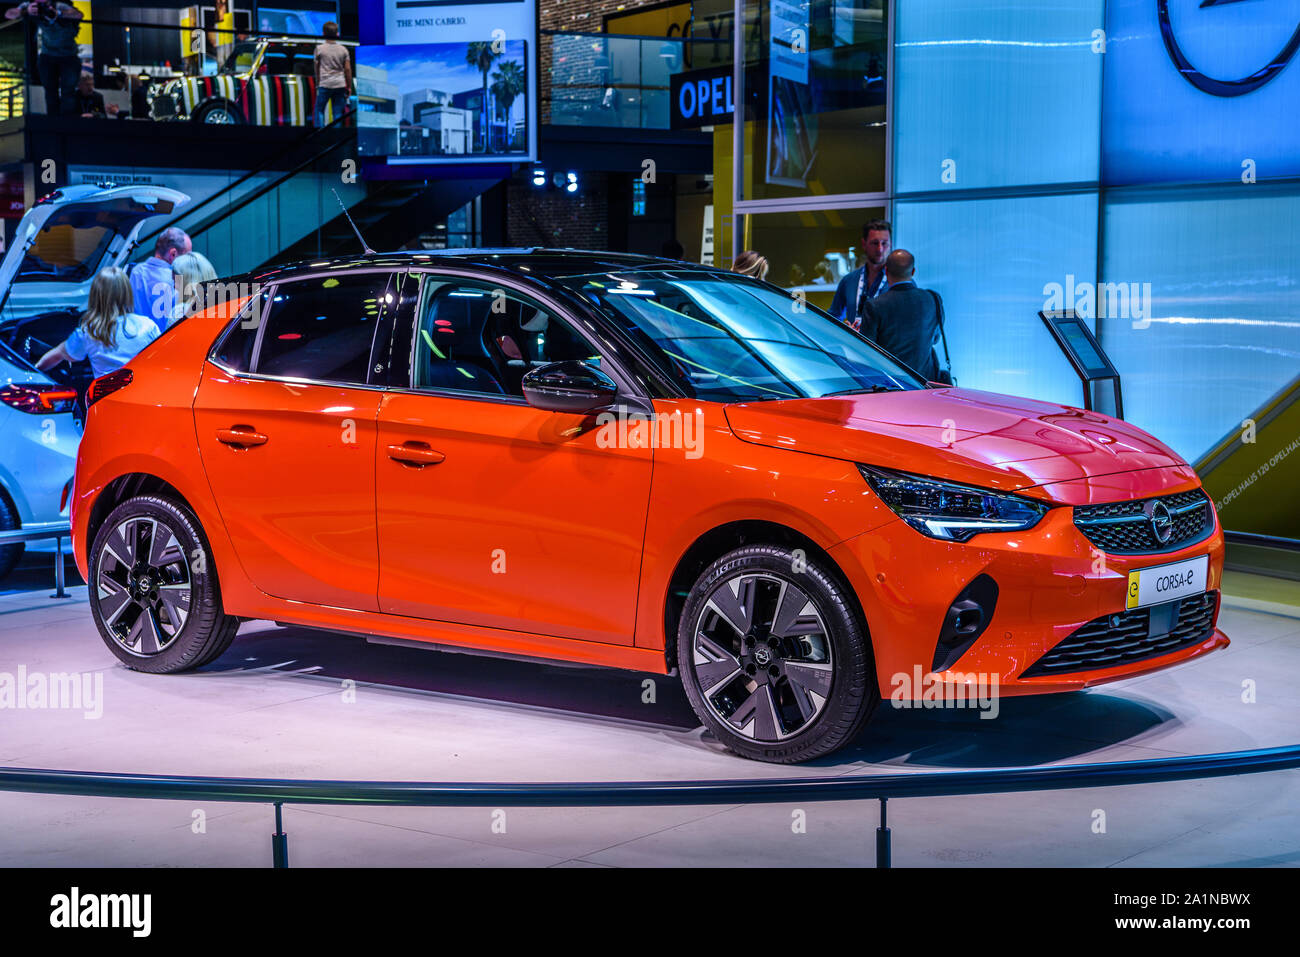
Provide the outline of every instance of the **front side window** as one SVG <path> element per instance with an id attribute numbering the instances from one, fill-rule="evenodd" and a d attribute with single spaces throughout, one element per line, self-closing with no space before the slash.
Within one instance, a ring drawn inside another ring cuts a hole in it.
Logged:
<path id="1" fill-rule="evenodd" d="M 392 301 L 394 278 L 390 272 L 370 272 L 317 277 L 278 284 L 267 305 L 253 372 L 259 375 L 364 385 L 367 381 L 373 340 L 381 311 Z"/>
<path id="2" fill-rule="evenodd" d="M 448 279 L 426 275 L 420 297 L 413 355 L 412 384 L 416 389 L 449 390 L 509 397 L 522 397 L 522 378 L 532 369 L 554 362 L 575 359 L 600 363 L 597 351 L 565 320 L 532 301 L 487 284 Z"/>
<path id="3" fill-rule="evenodd" d="M 559 281 L 602 311 L 636 339 L 666 375 L 692 397 L 725 402 L 796 398 L 924 388 L 924 384 L 914 373 L 820 310 L 767 285 L 734 274 L 653 268 L 568 277 Z"/>

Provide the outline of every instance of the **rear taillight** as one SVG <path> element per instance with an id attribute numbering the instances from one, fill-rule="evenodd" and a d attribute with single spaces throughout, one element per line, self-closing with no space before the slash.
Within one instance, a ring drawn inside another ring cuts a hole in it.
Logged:
<path id="1" fill-rule="evenodd" d="M 122 368 L 95 379 L 91 383 L 87 390 L 87 406 L 92 405 L 101 399 L 131 384 L 133 377 L 133 371 L 128 368 Z"/>
<path id="2" fill-rule="evenodd" d="M 68 412 L 73 410 L 77 396 L 76 391 L 51 384 L 25 383 L 23 384 L 10 384 L 0 387 L 0 400 L 12 408 L 34 415 Z"/>

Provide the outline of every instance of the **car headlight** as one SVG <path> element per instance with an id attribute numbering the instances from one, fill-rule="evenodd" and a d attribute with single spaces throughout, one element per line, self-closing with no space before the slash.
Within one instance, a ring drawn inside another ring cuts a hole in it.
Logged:
<path id="1" fill-rule="evenodd" d="M 963 542 L 980 533 L 1018 531 L 1032 528 L 1049 509 L 1045 504 L 1020 496 L 867 465 L 859 465 L 860 471 L 875 493 L 897 514 L 918 531 L 933 538 Z"/>

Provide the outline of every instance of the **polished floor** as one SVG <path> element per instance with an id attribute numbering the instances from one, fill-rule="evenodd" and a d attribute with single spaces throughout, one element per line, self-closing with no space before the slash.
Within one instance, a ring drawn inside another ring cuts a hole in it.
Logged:
<path id="1" fill-rule="evenodd" d="M 796 769 L 761 765 L 730 756 L 698 728 L 680 688 L 672 679 L 629 673 L 540 665 L 366 644 L 360 639 L 250 622 L 224 657 L 194 675 L 154 677 L 127 671 L 103 646 L 89 617 L 84 586 L 74 586 L 68 599 L 52 599 L 48 559 L 33 557 L 0 586 L 0 675 L 83 673 L 100 694 L 80 709 L 0 709 L 0 766 L 261 777 L 450 781 L 667 780 L 887 773 L 1139 759 L 1300 743 L 1300 606 L 1283 586 L 1242 576 L 1234 583 L 1221 622 L 1233 646 L 1198 663 L 1082 694 L 1004 701 L 996 721 L 965 711 L 881 711 L 853 748 Z M 873 864 L 876 805 L 849 803 L 608 809 L 285 808 L 291 865 L 476 866 L 857 866 Z M 891 800 L 894 866 L 1300 866 L 1300 771 L 1234 778 L 1047 793 Z M 268 866 L 272 810 L 259 806 L 0 793 L 0 866 Z"/>

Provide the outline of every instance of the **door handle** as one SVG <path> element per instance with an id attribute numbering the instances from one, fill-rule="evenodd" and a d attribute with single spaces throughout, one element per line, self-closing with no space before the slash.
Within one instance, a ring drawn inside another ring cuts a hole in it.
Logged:
<path id="1" fill-rule="evenodd" d="M 392 444 L 387 447 L 388 456 L 395 461 L 403 464 L 420 468 L 441 463 L 445 458 L 444 454 L 431 448 L 427 444 L 420 442 L 407 442 L 402 444 Z"/>
<path id="2" fill-rule="evenodd" d="M 268 442 L 268 436 L 255 431 L 249 426 L 236 426 L 228 429 L 217 429 L 216 436 L 219 442 L 237 448 L 244 448 L 263 445 Z"/>

